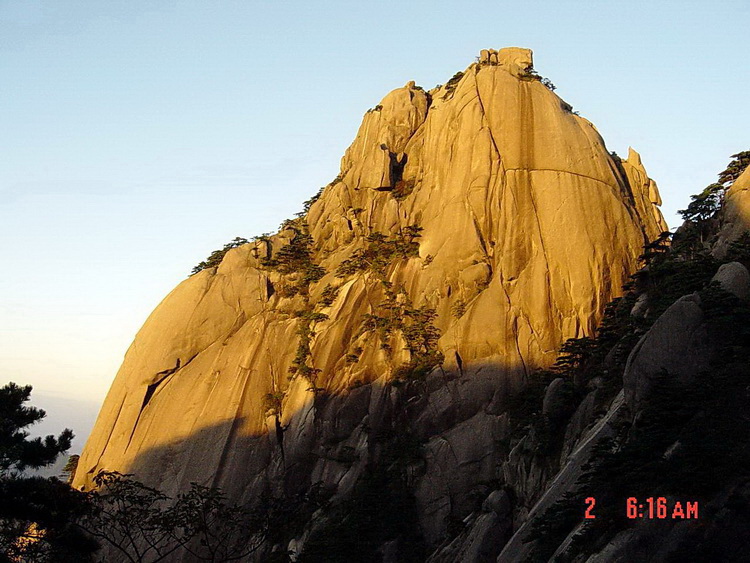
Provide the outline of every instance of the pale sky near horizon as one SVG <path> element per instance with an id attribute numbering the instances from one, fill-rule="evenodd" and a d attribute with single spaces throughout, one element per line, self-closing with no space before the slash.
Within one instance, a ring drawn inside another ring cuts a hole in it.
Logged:
<path id="1" fill-rule="evenodd" d="M 0 383 L 32 384 L 54 424 L 72 426 L 82 441 L 130 342 L 152 309 L 201 260 L 235 236 L 251 236 L 272 230 L 301 208 L 302 202 L 337 175 L 339 160 L 356 133 L 363 113 L 391 90 L 413 80 L 428 89 L 472 63 L 480 49 L 519 46 L 533 48 L 536 70 L 553 81 L 560 96 L 596 125 L 610 149 L 626 156 L 629 144 L 640 152 L 647 170 L 660 186 L 667 222 L 676 227 L 675 211 L 715 178 L 733 153 L 749 149 L 750 115 L 747 98 L 750 76 L 746 35 L 750 5 L 747 1 L 703 2 L 312 2 L 50 1 L 28 2 L 0 0 L 0 247 L 4 265 L 0 283 Z"/>

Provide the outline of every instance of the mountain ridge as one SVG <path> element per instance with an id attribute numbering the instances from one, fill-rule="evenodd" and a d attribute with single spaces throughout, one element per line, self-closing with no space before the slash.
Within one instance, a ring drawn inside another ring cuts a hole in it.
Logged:
<path id="1" fill-rule="evenodd" d="M 625 161 L 609 153 L 592 123 L 577 115 L 534 74 L 530 50 L 510 48 L 486 52 L 444 86 L 426 92 L 411 82 L 389 94 L 365 116 L 354 140 L 343 156 L 339 176 L 278 232 L 227 251 L 218 267 L 205 268 L 178 285 L 151 314 L 128 351 L 81 458 L 74 484 L 88 488 L 99 470 L 122 470 L 174 495 L 193 482 L 222 487 L 234 501 L 251 502 L 265 494 L 280 496 L 302 493 L 318 483 L 332 491 L 334 504 L 350 497 L 372 466 L 380 466 L 405 433 L 421 443 L 422 459 L 403 461 L 403 475 L 425 544 L 432 550 L 443 540 L 452 521 L 467 515 L 480 484 L 503 478 L 506 450 L 496 445 L 508 438 L 510 404 L 535 370 L 551 366 L 565 340 L 592 336 L 607 304 L 635 272 L 642 247 L 665 230 L 658 191 L 633 149 Z M 302 546 L 316 524 L 310 522 L 289 545 Z"/>

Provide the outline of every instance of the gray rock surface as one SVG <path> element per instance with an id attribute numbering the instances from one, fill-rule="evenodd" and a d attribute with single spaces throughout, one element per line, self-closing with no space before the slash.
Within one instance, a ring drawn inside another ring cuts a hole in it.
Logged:
<path id="1" fill-rule="evenodd" d="M 543 492 L 541 497 L 531 510 L 524 522 L 514 533 L 497 558 L 497 563 L 511 563 L 527 561 L 532 548 L 531 544 L 524 542 L 532 521 L 534 517 L 543 513 L 567 492 L 575 490 L 577 481 L 581 474 L 584 466 L 591 454 L 592 448 L 601 440 L 614 434 L 612 424 L 620 414 L 624 404 L 622 391 L 614 400 L 606 415 L 595 424 L 583 437 L 562 468 L 552 480 L 542 488 Z"/>
<path id="2" fill-rule="evenodd" d="M 551 419 L 556 419 L 560 417 L 564 408 L 565 398 L 565 382 L 563 378 L 555 378 L 547 387 L 543 400 L 543 414 Z"/>
<path id="3" fill-rule="evenodd" d="M 718 282 L 724 290 L 734 295 L 738 298 L 744 301 L 750 300 L 750 274 L 745 266 L 738 262 L 731 262 L 722 265 L 711 280 Z"/>
<path id="4" fill-rule="evenodd" d="M 700 298 L 696 293 L 681 298 L 671 305 L 655 322 L 630 353 L 623 377 L 625 399 L 633 413 L 637 412 L 648 394 L 654 380 L 660 377 L 671 377 L 682 383 L 687 383 L 708 366 L 709 350 L 703 312 L 700 305 Z"/>
<path id="5" fill-rule="evenodd" d="M 585 431 L 593 419 L 597 390 L 588 393 L 578 406 L 566 428 L 565 437 L 561 454 L 561 461 L 565 461 L 575 447 L 578 441 Z"/>
<path id="6" fill-rule="evenodd" d="M 648 294 L 643 292 L 637 299 L 630 312 L 631 315 L 637 317 L 643 317 L 646 313 L 648 309 Z"/>
<path id="7" fill-rule="evenodd" d="M 477 483 L 490 481 L 496 477 L 496 469 L 504 457 L 504 451 L 496 446 L 507 434 L 507 417 L 495 416 L 481 412 L 448 431 L 429 440 L 425 447 L 426 471 L 415 491 L 418 508 L 422 514 L 423 532 L 428 542 L 437 544 L 446 531 L 446 524 L 450 517 L 463 518 L 471 512 L 473 506 L 467 496 Z"/>

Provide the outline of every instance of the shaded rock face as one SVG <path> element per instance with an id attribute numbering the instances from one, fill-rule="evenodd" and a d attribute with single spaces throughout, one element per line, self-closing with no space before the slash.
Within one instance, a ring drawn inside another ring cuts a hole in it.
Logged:
<path id="1" fill-rule="evenodd" d="M 548 550 L 548 555 L 541 558 L 535 550 L 546 538 L 532 532 L 534 519 L 573 493 L 592 494 L 585 481 L 580 480 L 582 473 L 600 458 L 594 452 L 598 444 L 602 444 L 627 428 L 627 438 L 615 448 L 608 444 L 605 449 L 622 451 L 628 442 L 648 441 L 654 436 L 637 431 L 647 409 L 655 410 L 669 406 L 662 403 L 651 404 L 654 384 L 658 378 L 679 390 L 680 396 L 689 397 L 692 388 L 698 383 L 705 393 L 707 381 L 715 378 L 722 382 L 715 389 L 732 381 L 717 373 L 717 367 L 733 361 L 726 369 L 731 374 L 746 361 L 746 356 L 735 356 L 729 351 L 737 348 L 738 339 L 729 334 L 737 328 L 716 323 L 716 318 L 707 313 L 698 293 L 693 293 L 678 299 L 660 315 L 631 351 L 625 368 L 622 391 L 612 400 L 601 418 L 594 417 L 591 411 L 597 389 L 585 396 L 566 428 L 559 471 L 537 489 L 541 493 L 521 524 L 504 544 L 496 559 L 498 563 L 537 560 L 556 560 L 598 562 L 623 561 L 744 561 L 748 543 L 747 533 L 748 477 L 743 464 L 739 471 L 710 475 L 716 481 L 701 494 L 701 522 L 692 522 L 676 517 L 659 522 L 643 520 L 624 526 L 607 536 L 576 543 L 577 536 L 584 533 L 584 523 L 580 520 Z M 740 423 L 730 426 L 739 449 L 745 451 L 748 428 L 744 414 L 748 391 L 741 371 L 732 390 L 725 390 L 722 400 L 716 402 L 717 410 L 736 414 Z M 691 446 L 686 446 L 680 438 L 669 445 L 659 456 L 666 460 L 684 453 L 686 447 L 706 447 L 705 443 L 692 441 Z M 712 280 L 730 280 L 728 272 L 742 272 L 732 262 L 721 266 Z M 483 521 L 473 519 L 461 538 L 470 538 L 482 532 Z M 694 394 L 690 418 L 699 425 L 706 425 L 706 418 L 697 406 Z M 717 398 L 710 392 L 700 396 L 707 406 Z M 676 463 L 686 473 L 691 470 L 684 457 Z M 679 500 L 675 494 L 663 493 L 672 504 Z M 713 436 L 714 440 L 731 443 L 734 438 Z M 649 463 L 641 448 L 639 464 Z M 708 459 L 712 471 L 718 471 L 715 459 Z M 667 425 L 653 429 L 654 433 L 669 431 Z M 608 468 L 614 471 L 623 471 L 623 464 Z M 683 422 L 677 429 L 691 428 Z M 734 310 L 746 310 L 734 303 Z M 728 341 L 725 349 L 716 349 Z M 494 530 L 506 532 L 498 525 Z"/>
<path id="2" fill-rule="evenodd" d="M 709 353 L 708 338 L 699 296 L 695 294 L 682 297 L 668 308 L 641 339 L 631 353 L 626 366 L 623 380 L 626 402 L 636 413 L 647 396 L 654 380 L 663 376 L 673 376 L 681 383 L 688 383 L 699 373 L 708 367 Z"/>
<path id="3" fill-rule="evenodd" d="M 745 266 L 738 262 L 730 262 L 721 266 L 715 275 L 712 280 L 718 282 L 722 289 L 732 294 L 739 299 L 745 301 L 750 300 L 750 273 Z"/>
<path id="4" fill-rule="evenodd" d="M 693 228 L 692 245 L 706 237 L 717 244 L 698 253 L 688 245 L 675 245 L 639 273 L 653 276 L 622 299 L 619 320 L 604 325 L 597 337 L 599 357 L 586 367 L 592 377 L 585 389 L 579 389 L 579 404 L 565 428 L 558 468 L 538 485 L 530 506 L 497 556 L 498 563 L 521 561 L 745 561 L 748 547 L 748 443 L 750 428 L 746 415 L 749 348 L 746 328 L 750 317 L 747 300 L 750 277 L 745 264 L 714 259 L 721 244 L 728 245 L 747 232 L 748 223 L 741 213 L 742 184 L 713 216 L 682 228 Z M 605 510 L 633 495 L 638 491 L 658 491 L 676 511 L 660 522 L 649 520 L 622 523 L 622 514 Z M 700 520 L 691 521 L 680 512 L 685 498 L 700 499 Z M 594 524 L 581 518 L 585 497 L 594 498 L 601 509 Z M 540 407 L 547 414 L 560 386 L 556 379 L 548 386 Z M 529 448 L 513 466 L 535 468 L 533 450 Z M 617 395 L 613 400 L 606 394 L 609 369 L 615 369 Z M 482 531 L 480 521 L 472 519 L 462 538 Z M 662 313 L 654 316 L 652 306 L 667 298 L 669 305 L 662 301 Z M 523 479 L 508 479 L 518 492 Z M 681 295 L 673 289 L 688 289 L 693 292 Z M 746 262 L 746 254 L 736 250 L 736 255 Z M 529 431 L 521 440 L 533 438 Z M 628 351 L 626 362 L 620 351 Z"/>
<path id="5" fill-rule="evenodd" d="M 202 271 L 179 284 L 152 313 L 128 350 L 79 463 L 75 485 L 89 487 L 99 469 L 133 472 L 141 480 L 172 495 L 194 482 L 222 487 L 236 502 L 250 501 L 262 493 L 290 494 L 320 483 L 345 499 L 367 466 L 382 456 L 382 436 L 405 428 L 424 445 L 425 457 L 409 478 L 425 540 L 430 547 L 440 542 L 450 521 L 468 515 L 477 485 L 502 478 L 508 429 L 504 406 L 533 370 L 550 365 L 564 339 L 591 335 L 606 305 L 633 272 L 643 245 L 665 229 L 657 190 L 634 151 L 622 161 L 610 155 L 595 128 L 527 72 L 532 52 L 514 48 L 489 53 L 450 83 L 427 93 L 411 83 L 390 93 L 365 116 L 356 137 L 342 159 L 340 174 L 323 192 L 304 217 L 273 236 L 229 251 L 220 266 Z M 426 356 L 428 374 L 399 387 L 391 384 L 395 371 Z M 305 259 L 286 268 L 268 266 L 308 235 L 312 238 Z M 478 528 L 466 550 L 481 554 L 500 548 Z M 341 269 L 359 251 L 359 266 Z M 501 517 L 494 508 L 482 517 L 493 522 Z"/>

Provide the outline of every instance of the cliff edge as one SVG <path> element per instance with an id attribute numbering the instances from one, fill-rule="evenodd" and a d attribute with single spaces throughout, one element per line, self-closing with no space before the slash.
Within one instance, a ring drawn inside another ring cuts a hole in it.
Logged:
<path id="1" fill-rule="evenodd" d="M 609 153 L 594 126 L 571 110 L 533 71 L 531 50 L 512 48 L 482 51 L 478 61 L 440 87 L 427 91 L 411 82 L 389 93 L 365 115 L 356 137 L 343 156 L 339 175 L 276 233 L 230 250 L 218 267 L 204 269 L 179 284 L 150 315 L 127 352 L 82 455 L 75 478 L 77 487 L 92 487 L 92 477 L 102 469 L 133 473 L 142 481 L 172 494 L 185 490 L 191 482 L 219 486 L 236 502 L 302 493 L 317 484 L 331 491 L 333 504 L 349 497 L 365 473 L 382 461 L 396 434 L 407 434 L 421 444 L 420 461 L 405 463 L 405 475 L 426 546 L 441 543 L 451 522 L 466 517 L 478 486 L 502 479 L 508 433 L 508 406 L 534 370 L 550 366 L 565 340 L 592 335 L 606 306 L 636 269 L 643 246 L 665 230 L 658 191 L 633 149 L 625 161 Z M 289 545 L 301 546 L 317 524 L 308 523 Z"/>

